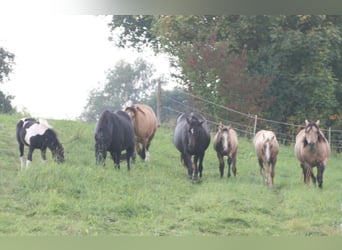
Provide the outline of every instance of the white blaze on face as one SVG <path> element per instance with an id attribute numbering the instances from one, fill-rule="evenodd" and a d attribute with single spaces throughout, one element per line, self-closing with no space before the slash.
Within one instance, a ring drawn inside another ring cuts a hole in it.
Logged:
<path id="1" fill-rule="evenodd" d="M 26 129 L 25 141 L 29 146 L 30 144 L 30 138 L 33 136 L 39 135 L 43 135 L 46 131 L 48 128 L 48 127 L 40 125 L 41 124 L 34 123 L 33 125 Z"/>
<path id="2" fill-rule="evenodd" d="M 223 150 L 226 151 L 228 150 L 228 135 L 227 131 L 226 131 L 222 133 L 222 138 Z"/>

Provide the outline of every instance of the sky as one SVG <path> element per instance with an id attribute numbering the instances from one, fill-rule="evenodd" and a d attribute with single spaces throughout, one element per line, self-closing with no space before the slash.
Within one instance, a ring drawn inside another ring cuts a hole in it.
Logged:
<path id="1" fill-rule="evenodd" d="M 59 15 L 0 15 L 0 46 L 15 54 L 15 64 L 9 80 L 0 85 L 0 90 L 15 97 L 12 103 L 18 111 L 27 110 L 33 117 L 40 118 L 67 119 L 76 119 L 81 113 L 86 103 L 90 91 L 105 82 L 106 72 L 116 64 L 119 60 L 123 59 L 131 63 L 140 55 L 146 60 L 155 63 L 157 71 L 155 77 L 161 76 L 168 77 L 169 65 L 166 57 L 161 56 L 155 57 L 152 52 L 146 52 L 142 55 L 132 50 L 126 50 L 115 47 L 113 43 L 109 41 L 110 31 L 107 24 L 111 17 L 86 15 Z"/>

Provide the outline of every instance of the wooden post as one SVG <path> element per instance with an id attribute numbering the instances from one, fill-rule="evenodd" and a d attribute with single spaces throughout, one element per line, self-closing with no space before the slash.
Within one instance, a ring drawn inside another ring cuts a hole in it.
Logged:
<path id="1" fill-rule="evenodd" d="M 331 145 L 331 127 L 329 127 L 328 132 L 328 141 Z"/>
<path id="2" fill-rule="evenodd" d="M 257 115 L 255 115 L 254 128 L 253 133 L 255 137 L 256 132 L 257 120 Z"/>
<path id="3" fill-rule="evenodd" d="M 161 83 L 160 79 L 158 79 L 157 86 L 157 116 L 158 126 L 160 126 L 161 122 Z"/>

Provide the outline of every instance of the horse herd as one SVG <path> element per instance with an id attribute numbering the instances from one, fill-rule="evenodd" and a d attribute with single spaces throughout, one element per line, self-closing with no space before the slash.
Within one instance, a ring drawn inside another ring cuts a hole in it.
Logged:
<path id="1" fill-rule="evenodd" d="M 115 168 L 120 168 L 120 160 L 126 159 L 129 171 L 131 159 L 135 160 L 135 151 L 144 160 L 149 160 L 149 148 L 158 126 L 157 118 L 151 107 L 143 104 L 135 104 L 122 111 L 111 112 L 106 110 L 101 114 L 96 126 L 94 135 L 95 141 L 95 163 L 105 165 L 106 156 L 108 151 L 114 162 Z M 180 154 L 181 161 L 187 169 L 190 180 L 197 182 L 202 177 L 203 165 L 203 160 L 211 139 L 210 132 L 207 121 L 201 114 L 194 112 L 181 114 L 177 119 L 173 137 L 173 142 Z M 323 173 L 330 154 L 330 146 L 319 126 L 319 121 L 311 122 L 305 120 L 305 127 L 297 134 L 294 148 L 296 156 L 300 163 L 304 177 L 304 183 L 310 183 L 311 177 L 314 184 L 318 181 L 319 188 L 323 188 Z M 55 161 L 59 163 L 64 162 L 64 149 L 51 126 L 44 120 L 36 120 L 32 118 L 23 118 L 17 124 L 16 134 L 19 147 L 21 170 L 29 166 L 32 160 L 32 154 L 35 149 L 40 149 L 42 158 L 45 162 L 47 148 L 49 148 Z M 273 187 L 274 183 L 275 169 L 279 147 L 275 133 L 267 130 L 260 130 L 253 139 L 253 144 L 258 161 L 261 175 L 269 187 Z M 219 171 L 222 179 L 224 172 L 224 157 L 227 157 L 228 172 L 227 177 L 231 177 L 231 168 L 235 177 L 238 170 L 236 166 L 238 146 L 238 139 L 236 131 L 230 126 L 226 126 L 220 123 L 214 137 L 213 147 L 216 152 L 219 163 Z M 24 145 L 29 147 L 26 164 L 24 159 Z M 317 167 L 317 176 L 313 172 L 313 167 Z M 125 154 L 121 155 L 124 150 Z"/>

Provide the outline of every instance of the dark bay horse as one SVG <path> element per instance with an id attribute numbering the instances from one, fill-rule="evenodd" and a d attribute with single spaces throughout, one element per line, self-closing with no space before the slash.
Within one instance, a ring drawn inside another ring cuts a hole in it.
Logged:
<path id="1" fill-rule="evenodd" d="M 224 126 L 221 122 L 218 127 L 218 130 L 214 138 L 214 145 L 213 143 L 214 148 L 217 153 L 217 157 L 219 161 L 219 165 L 220 175 L 222 179 L 224 172 L 224 156 L 227 156 L 228 172 L 227 177 L 229 178 L 231 175 L 231 164 L 232 166 L 232 170 L 235 177 L 236 175 L 236 162 L 237 158 L 238 140 L 236 131 L 230 126 Z"/>
<path id="2" fill-rule="evenodd" d="M 132 120 L 126 112 L 122 111 L 111 112 L 107 110 L 102 113 L 96 126 L 95 133 L 95 151 L 96 163 L 105 165 L 105 161 L 108 150 L 109 151 L 115 164 L 115 168 L 120 169 L 120 164 L 121 152 L 126 149 L 126 158 L 128 170 L 130 170 L 130 160 L 133 156 L 135 143 L 134 136 L 134 130 Z"/>
<path id="3" fill-rule="evenodd" d="M 299 132 L 296 137 L 295 150 L 295 154 L 300 163 L 304 176 L 304 182 L 308 184 L 310 181 L 310 176 L 312 179 L 314 184 L 316 184 L 316 178 L 313 172 L 312 168 L 317 166 L 317 179 L 319 188 L 323 188 L 323 174 L 329 157 L 331 152 L 329 143 L 320 129 L 319 126 L 320 121 L 312 122 L 305 120 L 306 127 Z"/>
<path id="4" fill-rule="evenodd" d="M 187 168 L 189 177 L 191 179 L 194 181 L 198 181 L 198 171 L 201 178 L 202 177 L 203 163 L 205 152 L 208 147 L 210 143 L 210 131 L 208 127 L 207 123 L 204 117 L 200 114 L 191 112 L 193 113 L 187 113 L 180 115 L 177 119 L 177 123 L 174 132 L 174 137 L 173 142 L 176 147 L 181 154 L 181 160 Z M 194 164 L 192 164 L 191 156 L 194 156 Z"/>
<path id="5" fill-rule="evenodd" d="M 46 160 L 46 152 L 47 148 L 49 148 L 55 161 L 59 163 L 64 162 L 64 151 L 63 147 L 59 141 L 55 132 L 49 124 L 44 120 L 40 120 L 38 121 L 33 118 L 23 118 L 17 123 L 16 130 L 16 137 L 19 144 L 19 149 L 21 165 L 21 170 L 25 169 L 24 148 L 25 145 L 29 147 L 29 151 L 27 156 L 26 167 L 28 167 L 32 161 L 32 154 L 35 149 L 41 149 L 41 156 L 44 161 Z"/>
<path id="6" fill-rule="evenodd" d="M 152 140 L 156 132 L 158 126 L 158 122 L 155 114 L 153 110 L 150 106 L 142 104 L 136 104 L 126 108 L 125 110 L 131 117 L 134 124 L 135 137 L 136 143 L 136 150 L 139 155 L 142 159 L 147 161 L 149 158 L 149 149 Z"/>
<path id="7" fill-rule="evenodd" d="M 269 187 L 273 187 L 274 184 L 275 168 L 277 160 L 277 156 L 279 151 L 279 144 L 275 135 L 274 132 L 267 130 L 260 130 L 255 136 L 253 140 L 255 151 L 257 156 L 260 169 L 260 173 Z"/>

